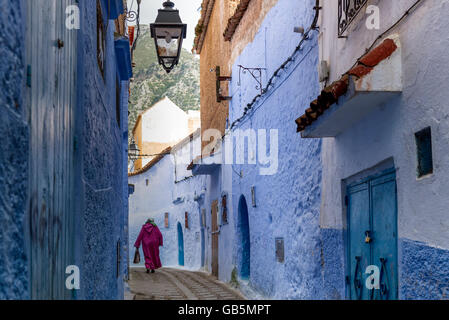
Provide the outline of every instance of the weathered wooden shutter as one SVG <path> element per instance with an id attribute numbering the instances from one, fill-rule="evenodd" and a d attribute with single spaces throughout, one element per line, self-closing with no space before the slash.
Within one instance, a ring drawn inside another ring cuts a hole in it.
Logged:
<path id="1" fill-rule="evenodd" d="M 169 228 L 169 214 L 167 211 L 165 214 L 165 228 Z"/>

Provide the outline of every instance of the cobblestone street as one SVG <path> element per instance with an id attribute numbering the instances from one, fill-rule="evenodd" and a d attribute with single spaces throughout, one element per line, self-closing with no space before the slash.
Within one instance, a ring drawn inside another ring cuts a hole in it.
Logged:
<path id="1" fill-rule="evenodd" d="M 245 299 L 240 293 L 226 284 L 219 281 L 203 272 L 196 272 L 167 268 L 158 269 L 154 274 L 147 274 L 145 268 L 131 268 L 130 275 L 129 285 L 131 292 L 130 298 L 137 300 L 241 300 Z"/>

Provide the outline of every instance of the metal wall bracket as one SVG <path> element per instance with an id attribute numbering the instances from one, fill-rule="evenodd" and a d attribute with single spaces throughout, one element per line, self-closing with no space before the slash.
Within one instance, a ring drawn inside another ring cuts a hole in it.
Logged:
<path id="1" fill-rule="evenodd" d="M 242 85 L 241 84 L 241 73 L 246 74 L 248 71 L 252 77 L 256 80 L 257 84 L 256 88 L 258 91 L 259 89 L 261 94 L 263 94 L 262 75 L 262 70 L 266 70 L 266 68 L 248 68 L 241 65 L 238 65 L 239 69 L 239 79 L 238 86 Z"/>
<path id="2" fill-rule="evenodd" d="M 219 103 L 223 101 L 231 100 L 233 98 L 229 96 L 223 96 L 222 93 L 221 86 L 221 82 L 227 81 L 231 81 L 232 79 L 232 77 L 228 76 L 221 76 L 221 71 L 219 66 L 218 65 L 215 69 L 216 73 L 216 90 L 217 102 Z"/>

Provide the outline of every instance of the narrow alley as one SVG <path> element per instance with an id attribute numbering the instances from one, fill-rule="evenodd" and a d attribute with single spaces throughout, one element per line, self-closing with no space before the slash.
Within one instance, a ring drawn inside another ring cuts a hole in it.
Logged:
<path id="1" fill-rule="evenodd" d="M 238 291 L 223 283 L 217 280 L 213 277 L 203 272 L 195 272 L 171 268 L 165 268 L 159 269 L 154 273 L 147 274 L 145 268 L 131 268 L 129 284 L 131 293 L 127 294 L 125 299 L 140 300 L 243 300 L 245 299 Z"/>
<path id="2" fill-rule="evenodd" d="M 0 300 L 219 300 L 258 300 L 295 300 L 449 300 L 449 35 L 449 0 L 55 0 L 0 0 L 0 253 Z"/>

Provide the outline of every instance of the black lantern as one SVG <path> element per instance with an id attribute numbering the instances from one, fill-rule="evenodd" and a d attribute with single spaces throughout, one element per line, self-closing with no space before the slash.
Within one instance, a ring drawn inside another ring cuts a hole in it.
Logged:
<path id="1" fill-rule="evenodd" d="M 129 147 L 128 154 L 130 160 L 134 162 L 135 161 L 139 159 L 139 153 L 140 151 L 137 146 L 133 138 L 132 142 Z"/>
<path id="2" fill-rule="evenodd" d="M 159 62 L 168 74 L 178 63 L 182 47 L 182 42 L 186 37 L 187 29 L 187 25 L 183 24 L 179 15 L 179 10 L 174 10 L 174 3 L 170 1 L 163 2 L 164 9 L 159 9 L 155 23 L 150 25 L 151 33 L 151 37 L 155 39 L 155 43 Z"/>

